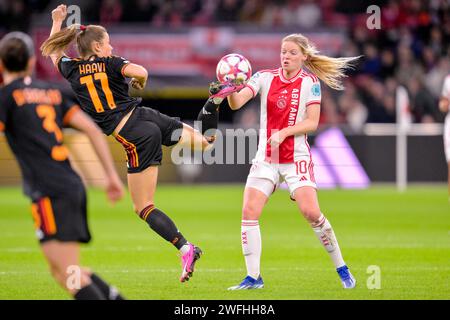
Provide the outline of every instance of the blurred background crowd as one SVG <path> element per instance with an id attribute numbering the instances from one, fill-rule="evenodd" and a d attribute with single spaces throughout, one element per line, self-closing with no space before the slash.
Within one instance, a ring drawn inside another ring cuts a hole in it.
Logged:
<path id="1" fill-rule="evenodd" d="M 323 90 L 323 102 L 322 123 L 333 124 L 347 123 L 357 131 L 365 123 L 395 123 L 395 90 L 399 84 L 406 87 L 410 95 L 410 108 L 414 122 L 442 122 L 444 117 L 439 111 L 437 103 L 445 76 L 450 73 L 450 0 L 397 0 L 375 1 L 317 0 L 174 0 L 170 1 L 156 0 L 103 0 L 99 1 L 73 1 L 69 3 L 79 5 L 83 13 L 84 23 L 96 23 L 109 27 L 140 24 L 155 28 L 175 29 L 196 26 L 242 26 L 275 29 L 289 27 L 298 28 L 298 32 L 319 29 L 334 29 L 345 30 L 346 39 L 340 56 L 363 56 L 359 64 L 346 80 L 346 90 L 342 92 Z M 48 14 L 58 1 L 19 0 L 15 1 L 0 0 L 0 33 L 15 30 L 27 31 L 44 21 L 48 24 Z M 366 10 L 372 3 L 381 7 L 381 28 L 370 30 L 366 25 L 368 14 Z"/>

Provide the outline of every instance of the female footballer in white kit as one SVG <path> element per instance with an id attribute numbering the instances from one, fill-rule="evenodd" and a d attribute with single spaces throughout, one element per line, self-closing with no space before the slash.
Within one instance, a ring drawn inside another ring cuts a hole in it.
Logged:
<path id="1" fill-rule="evenodd" d="M 318 238 L 330 256 L 340 277 L 344 288 L 355 288 L 356 281 L 345 264 L 331 224 L 321 211 L 318 202 L 311 153 L 306 134 L 316 130 L 319 122 L 321 98 L 320 79 L 333 89 L 342 90 L 341 78 L 345 76 L 344 72 L 357 57 L 335 58 L 320 55 L 306 37 L 300 34 L 292 34 L 282 39 L 280 59 L 281 67 L 277 69 L 260 71 L 253 75 L 245 88 L 227 97 L 231 109 L 236 110 L 240 108 L 259 93 L 261 98 L 260 135 L 258 150 L 249 173 L 244 193 L 241 232 L 242 247 L 247 269 L 247 277 L 239 284 L 228 290 L 257 289 L 264 287 L 260 272 L 261 240 L 259 218 L 268 199 L 283 179 L 287 183 L 291 197 L 297 204 L 302 214 L 311 225 Z"/>
<path id="2" fill-rule="evenodd" d="M 448 166 L 448 182 L 449 202 L 450 200 L 450 112 L 449 108 L 450 102 L 450 74 L 445 78 L 439 103 L 439 107 L 442 112 L 446 114 L 444 128 L 444 147 L 446 159 Z"/>

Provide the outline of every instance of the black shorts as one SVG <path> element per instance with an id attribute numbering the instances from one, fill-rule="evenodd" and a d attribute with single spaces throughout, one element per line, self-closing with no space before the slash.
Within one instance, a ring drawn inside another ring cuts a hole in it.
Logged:
<path id="1" fill-rule="evenodd" d="M 80 186 L 79 188 L 72 190 L 70 194 L 64 194 L 60 196 L 44 197 L 33 201 L 32 206 L 32 213 L 35 223 L 36 235 L 41 243 L 50 240 L 57 240 L 65 242 L 77 242 L 86 243 L 90 241 L 91 237 L 88 227 L 87 218 L 87 210 L 86 195 L 84 187 Z"/>
<path id="2" fill-rule="evenodd" d="M 163 114 L 151 108 L 141 106 L 137 106 L 119 133 L 115 136 L 116 140 L 120 142 L 126 151 L 127 161 L 128 173 L 136 173 L 141 172 L 150 166 L 155 165 L 160 165 L 162 160 L 162 145 L 167 146 L 171 146 L 175 144 L 180 140 L 183 126 L 183 123 L 176 119 Z"/>

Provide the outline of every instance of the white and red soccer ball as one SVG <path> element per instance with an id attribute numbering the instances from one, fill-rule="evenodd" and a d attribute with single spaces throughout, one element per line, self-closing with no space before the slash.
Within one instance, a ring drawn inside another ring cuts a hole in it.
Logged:
<path id="1" fill-rule="evenodd" d="M 239 54 L 235 53 L 231 53 L 221 58 L 217 65 L 216 72 L 217 79 L 222 83 L 228 81 L 236 79 L 242 80 L 244 83 L 248 81 L 252 74 L 252 69 L 249 61 L 243 56 Z"/>

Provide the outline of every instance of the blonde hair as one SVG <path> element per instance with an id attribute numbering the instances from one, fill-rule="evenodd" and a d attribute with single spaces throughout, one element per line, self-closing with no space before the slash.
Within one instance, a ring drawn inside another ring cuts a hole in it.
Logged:
<path id="1" fill-rule="evenodd" d="M 56 52 L 65 51 L 74 40 L 76 40 L 76 46 L 80 56 L 86 56 L 92 53 L 92 42 L 96 41 L 98 42 L 102 41 L 107 32 L 104 27 L 97 25 L 80 26 L 79 24 L 75 24 L 63 29 L 49 37 L 41 46 L 40 48 L 42 52 L 43 56 L 48 56 Z"/>
<path id="2" fill-rule="evenodd" d="M 342 78 L 347 77 L 345 70 L 354 68 L 354 62 L 362 56 L 352 57 L 344 57 L 334 58 L 323 55 L 319 55 L 319 52 L 313 44 L 309 40 L 309 39 L 301 34 L 292 34 L 282 38 L 282 43 L 288 41 L 295 43 L 299 46 L 303 54 L 307 56 L 307 60 L 303 64 L 321 80 L 330 87 L 337 90 L 343 90 Z"/>

